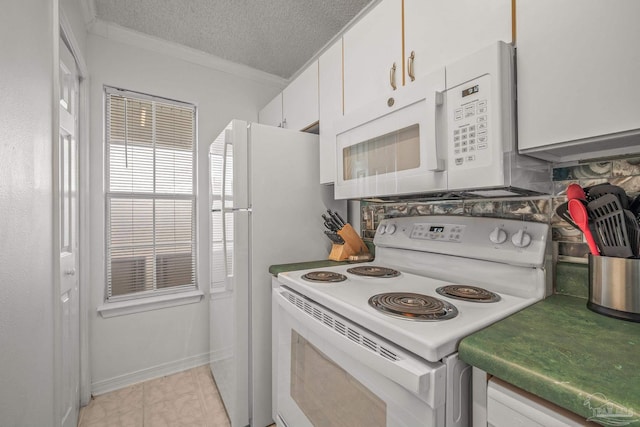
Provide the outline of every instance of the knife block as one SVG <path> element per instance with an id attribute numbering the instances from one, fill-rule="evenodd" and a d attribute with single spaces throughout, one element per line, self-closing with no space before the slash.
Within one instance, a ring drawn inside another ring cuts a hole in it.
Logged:
<path id="1" fill-rule="evenodd" d="M 332 249 L 329 255 L 329 259 L 336 261 L 347 260 L 350 256 L 369 252 L 368 248 L 357 233 L 355 231 L 350 224 L 347 223 L 336 233 L 343 238 L 345 244 L 333 244 Z"/>

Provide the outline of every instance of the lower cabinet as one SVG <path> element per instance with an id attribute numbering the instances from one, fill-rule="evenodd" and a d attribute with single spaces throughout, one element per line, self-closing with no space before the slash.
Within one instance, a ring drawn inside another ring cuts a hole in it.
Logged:
<path id="1" fill-rule="evenodd" d="M 487 390 L 487 426 L 496 427 L 574 427 L 597 424 L 588 422 L 583 418 L 556 405 L 494 377 L 488 381 Z"/>

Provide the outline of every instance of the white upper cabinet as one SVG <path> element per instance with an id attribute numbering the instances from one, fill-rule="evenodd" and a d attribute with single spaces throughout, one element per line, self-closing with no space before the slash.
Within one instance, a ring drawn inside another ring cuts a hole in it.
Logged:
<path id="1" fill-rule="evenodd" d="M 318 122 L 319 118 L 318 91 L 318 61 L 314 61 L 283 90 L 282 95 L 282 109 L 283 127 L 295 130 L 304 130 Z"/>
<path id="2" fill-rule="evenodd" d="M 258 122 L 262 124 L 279 127 L 282 127 L 283 117 L 282 93 L 279 93 L 265 106 L 259 111 L 258 118 Z"/>
<path id="3" fill-rule="evenodd" d="M 297 130 L 304 130 L 317 123 L 319 119 L 318 90 L 318 61 L 315 61 L 309 66 L 290 83 L 286 88 L 264 107 L 259 112 L 258 121 L 263 124 Z"/>
<path id="4" fill-rule="evenodd" d="M 410 85 L 412 76 L 418 78 L 500 40 L 508 43 L 512 41 L 512 13 L 511 0 L 404 0 L 404 40 L 405 82 Z"/>
<path id="5" fill-rule="evenodd" d="M 322 184 L 334 183 L 336 168 L 336 137 L 334 125 L 335 121 L 343 116 L 342 105 L 342 39 L 340 39 L 319 57 L 319 106 L 320 128 L 319 142 L 320 180 Z"/>
<path id="6" fill-rule="evenodd" d="M 398 88 L 402 86 L 403 63 L 402 54 L 402 0 L 383 0 L 344 34 L 344 110 L 345 114 L 365 105 L 376 99 L 393 92 L 393 85 Z"/>
<path id="7" fill-rule="evenodd" d="M 508 43 L 512 41 L 512 0 L 384 0 L 344 34 L 344 113 L 346 114 L 370 103 L 393 95 L 393 91 L 437 69 L 500 40 Z"/>
<path id="8" fill-rule="evenodd" d="M 518 88 L 518 139 L 521 152 L 553 161 L 561 162 L 640 152 L 640 86 L 637 81 L 640 74 L 640 26 L 637 21 L 640 16 L 640 0 L 605 0 L 518 0 L 516 9 Z"/>

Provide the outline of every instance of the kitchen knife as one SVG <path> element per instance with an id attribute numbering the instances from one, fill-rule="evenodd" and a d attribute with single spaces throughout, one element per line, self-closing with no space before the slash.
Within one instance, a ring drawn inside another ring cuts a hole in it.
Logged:
<path id="1" fill-rule="evenodd" d="M 344 239 L 339 235 L 333 232 L 325 231 L 325 233 L 333 243 L 340 244 L 344 244 Z"/>
<path id="2" fill-rule="evenodd" d="M 323 214 L 322 213 L 322 217 L 330 224 L 332 228 L 330 229 L 333 231 L 337 231 L 341 229 L 341 226 L 331 217 L 327 217 L 327 215 Z"/>
<path id="3" fill-rule="evenodd" d="M 341 219 L 337 217 L 336 213 L 333 212 L 329 209 L 327 209 L 327 213 L 328 212 L 330 216 L 337 225 L 339 230 L 340 229 L 345 225 L 345 224 Z"/>

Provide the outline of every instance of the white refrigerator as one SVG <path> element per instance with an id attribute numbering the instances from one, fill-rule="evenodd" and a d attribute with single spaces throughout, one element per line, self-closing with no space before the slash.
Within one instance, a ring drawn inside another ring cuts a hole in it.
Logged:
<path id="1" fill-rule="evenodd" d="M 211 370 L 233 427 L 251 426 L 262 427 L 272 424 L 271 382 L 271 276 L 268 271 L 269 265 L 327 259 L 331 243 L 324 234 L 324 222 L 321 216 L 328 209 L 336 210 L 346 219 L 346 202 L 333 200 L 333 187 L 319 184 L 319 139 L 316 135 L 237 120 L 233 120 L 210 147 L 211 199 L 211 233 L 210 352 Z"/>

